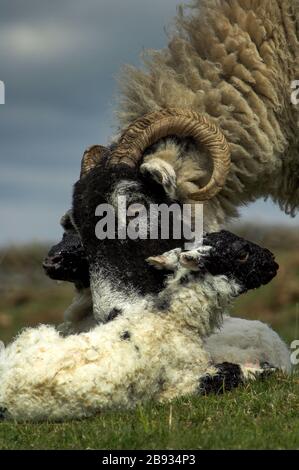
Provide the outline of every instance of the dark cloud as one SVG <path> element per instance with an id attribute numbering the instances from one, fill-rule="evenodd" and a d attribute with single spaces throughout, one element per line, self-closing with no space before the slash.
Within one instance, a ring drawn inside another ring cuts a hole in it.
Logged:
<path id="1" fill-rule="evenodd" d="M 145 48 L 161 48 L 168 42 L 163 27 L 168 24 L 175 13 L 178 0 L 81 0 L 1 0 L 0 33 L 0 79 L 6 84 L 6 104 L 0 107 L 0 244 L 12 241 L 28 240 L 32 238 L 53 239 L 59 236 L 60 231 L 57 220 L 70 203 L 72 186 L 78 175 L 81 155 L 86 147 L 95 143 L 105 143 L 114 131 L 113 113 L 117 74 L 124 63 L 138 64 L 141 51 Z"/>

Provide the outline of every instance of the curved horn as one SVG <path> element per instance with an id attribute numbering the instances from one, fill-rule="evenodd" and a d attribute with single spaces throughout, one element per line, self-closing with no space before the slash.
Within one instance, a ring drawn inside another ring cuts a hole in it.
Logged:
<path id="1" fill-rule="evenodd" d="M 94 145 L 86 150 L 83 156 L 81 163 L 81 168 L 80 179 L 83 177 L 101 161 L 105 154 L 106 154 L 111 151 L 109 149 L 103 146 L 99 145 Z"/>
<path id="2" fill-rule="evenodd" d="M 204 187 L 190 194 L 190 198 L 196 201 L 202 201 L 213 198 L 223 187 L 230 169 L 231 162 L 229 145 L 224 135 L 218 127 L 206 117 L 191 110 L 175 108 L 168 108 L 148 114 L 132 123 L 122 135 L 118 145 L 112 153 L 110 160 L 110 164 L 115 165 L 122 163 L 131 166 L 138 165 L 142 157 L 145 150 L 159 140 L 168 136 L 176 136 L 184 138 L 188 137 L 192 137 L 198 145 L 206 147 L 210 154 L 213 161 L 213 172 L 209 183 Z"/>

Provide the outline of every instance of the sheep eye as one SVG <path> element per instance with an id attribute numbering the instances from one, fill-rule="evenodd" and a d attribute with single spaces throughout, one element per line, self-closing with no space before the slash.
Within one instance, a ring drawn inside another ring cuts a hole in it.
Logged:
<path id="1" fill-rule="evenodd" d="M 238 254 L 237 262 L 238 261 L 242 263 L 244 263 L 248 261 L 249 257 L 249 253 L 247 251 L 243 251 Z"/>

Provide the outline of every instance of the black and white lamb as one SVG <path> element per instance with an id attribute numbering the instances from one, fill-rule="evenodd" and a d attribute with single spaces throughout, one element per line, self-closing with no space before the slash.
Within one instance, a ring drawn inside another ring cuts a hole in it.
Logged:
<path id="1" fill-rule="evenodd" d="M 225 231 L 206 235 L 202 246 L 195 250 L 185 252 L 178 248 L 160 256 L 148 258 L 148 263 L 156 268 L 175 271 L 168 276 L 163 290 L 157 295 L 148 295 L 133 305 L 128 305 L 121 313 L 108 323 L 95 327 L 92 331 L 64 338 L 53 327 L 47 326 L 24 330 L 15 341 L 0 352 L 0 404 L 3 416 L 14 420 L 59 420 L 86 417 L 106 408 L 131 407 L 147 399 L 166 401 L 185 394 L 204 394 L 212 390 L 231 389 L 250 377 L 265 373 L 265 368 L 250 365 L 243 367 L 230 364 L 213 365 L 210 356 L 204 346 L 204 340 L 222 323 L 222 314 L 236 297 L 250 289 L 254 289 L 269 282 L 276 274 L 278 267 L 273 255 L 267 250 Z"/>
<path id="2" fill-rule="evenodd" d="M 228 362 L 240 365 L 251 363 L 259 364 L 268 363 L 285 373 L 289 373 L 291 369 L 290 354 L 285 344 L 276 332 L 262 321 L 231 317 L 226 311 L 223 315 L 223 321 L 218 329 L 204 340 L 206 350 L 210 354 L 213 364 Z M 71 210 L 62 217 L 61 222 L 64 232 L 62 240 L 52 247 L 44 263 L 45 273 L 54 280 L 62 280 L 75 283 L 76 293 L 73 301 L 64 314 L 64 322 L 58 327 L 58 331 L 65 336 L 89 331 L 101 322 L 96 321 L 93 310 L 92 294 L 89 285 L 89 263 L 79 235 L 73 224 Z M 127 265 L 131 263 L 129 257 Z"/>

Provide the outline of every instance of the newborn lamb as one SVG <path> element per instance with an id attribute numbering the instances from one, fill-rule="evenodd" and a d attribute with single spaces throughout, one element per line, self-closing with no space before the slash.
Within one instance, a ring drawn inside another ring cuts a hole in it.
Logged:
<path id="1" fill-rule="evenodd" d="M 211 357 L 213 363 L 229 362 L 234 364 L 267 363 L 286 373 L 291 372 L 290 353 L 285 344 L 276 332 L 263 322 L 232 317 L 225 313 L 221 327 L 205 340 L 205 346 Z M 61 218 L 61 224 L 64 231 L 63 238 L 59 243 L 52 247 L 44 263 L 45 272 L 51 278 L 57 280 L 65 280 L 74 283 L 76 288 L 75 298 L 64 314 L 64 321 L 58 328 L 59 332 L 65 336 L 89 331 L 97 325 L 93 312 L 92 294 L 89 285 L 89 263 L 80 238 L 73 224 L 71 211 L 69 211 Z"/>
<path id="2" fill-rule="evenodd" d="M 265 373 L 264 367 L 242 367 L 230 364 L 212 365 L 209 354 L 203 347 L 203 341 L 222 322 L 222 313 L 239 294 L 267 283 L 275 276 L 278 268 L 273 256 L 269 251 L 227 232 L 223 231 L 206 236 L 203 246 L 191 252 L 183 252 L 179 249 L 148 260 L 150 264 L 161 269 L 174 269 L 174 274 L 169 276 L 164 290 L 157 296 L 147 296 L 139 305 L 127 310 L 108 323 L 96 327 L 90 332 L 63 338 L 53 327 L 47 326 L 24 330 L 16 340 L 0 353 L 0 404 L 3 416 L 14 420 L 60 420 L 87 417 L 104 408 L 130 407 L 148 399 L 167 400 L 186 394 L 202 394 L 223 389 L 231 389 L 251 377 Z"/>

